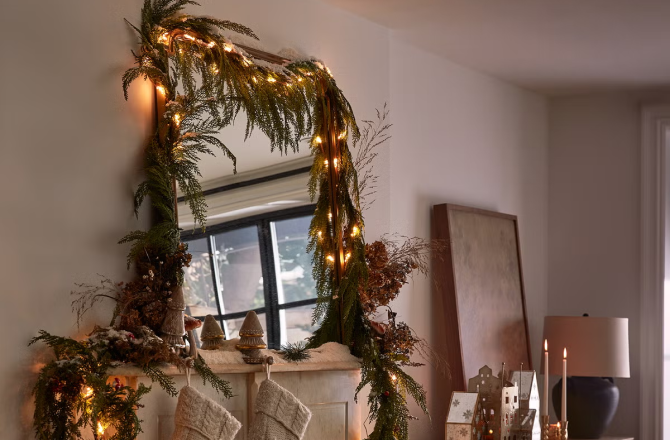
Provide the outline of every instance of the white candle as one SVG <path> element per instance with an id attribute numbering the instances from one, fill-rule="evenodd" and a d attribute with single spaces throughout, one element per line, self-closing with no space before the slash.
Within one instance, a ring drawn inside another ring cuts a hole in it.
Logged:
<path id="1" fill-rule="evenodd" d="M 548 375 L 549 377 L 548 368 L 548 346 L 546 338 L 544 344 L 544 382 L 542 408 L 541 415 L 549 415 L 548 404 Z"/>
<path id="2" fill-rule="evenodd" d="M 563 365 L 562 388 L 562 399 L 561 414 L 562 420 L 567 420 L 567 348 L 564 348 L 563 361 Z"/>

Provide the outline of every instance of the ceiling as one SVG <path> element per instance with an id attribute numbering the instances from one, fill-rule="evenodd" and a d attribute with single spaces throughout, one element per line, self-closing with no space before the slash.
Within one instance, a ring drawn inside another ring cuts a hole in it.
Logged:
<path id="1" fill-rule="evenodd" d="M 346 10 L 393 29 L 395 37 L 405 40 L 432 53 L 529 89 L 552 95 L 619 89 L 662 87 L 670 84 L 670 1 L 664 0 L 378 0 L 319 0 Z"/>

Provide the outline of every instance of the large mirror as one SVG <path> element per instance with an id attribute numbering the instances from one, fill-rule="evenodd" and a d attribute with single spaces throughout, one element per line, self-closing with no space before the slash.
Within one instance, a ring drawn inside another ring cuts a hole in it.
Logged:
<path id="1" fill-rule="evenodd" d="M 306 252 L 309 226 L 314 209 L 310 201 L 307 188 L 308 172 L 312 162 L 308 144 L 303 141 L 298 152 L 282 154 L 278 151 L 270 152 L 269 141 L 259 130 L 245 140 L 245 119 L 240 114 L 234 126 L 227 127 L 218 136 L 237 157 L 237 175 L 231 161 L 221 154 L 203 157 L 201 162 L 202 184 L 208 204 L 208 219 L 206 231 L 196 228 L 185 204 L 180 204 L 180 225 L 184 230 L 181 238 L 188 243 L 193 260 L 185 272 L 185 296 L 188 315 L 201 319 L 210 313 L 219 321 L 228 339 L 236 338 L 247 311 L 254 310 L 259 315 L 270 348 L 278 348 L 283 344 L 301 341 L 310 336 L 317 326 L 312 325 L 312 312 L 316 298 L 315 284 L 312 275 L 311 255 Z"/>

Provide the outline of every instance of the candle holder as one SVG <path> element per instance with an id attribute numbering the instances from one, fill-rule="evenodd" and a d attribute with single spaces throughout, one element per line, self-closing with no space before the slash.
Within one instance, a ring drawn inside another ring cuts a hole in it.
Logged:
<path id="1" fill-rule="evenodd" d="M 550 432 L 549 417 L 548 415 L 545 415 L 541 416 L 541 440 L 549 440 L 550 438 Z"/>
<path id="2" fill-rule="evenodd" d="M 560 440 L 568 440 L 568 421 L 561 421 L 560 424 Z"/>

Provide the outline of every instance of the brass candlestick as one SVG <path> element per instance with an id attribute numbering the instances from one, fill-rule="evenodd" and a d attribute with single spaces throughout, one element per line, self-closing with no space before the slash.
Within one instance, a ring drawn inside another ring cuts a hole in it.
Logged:
<path id="1" fill-rule="evenodd" d="M 561 421 L 560 424 L 560 440 L 568 440 L 568 422 L 566 421 Z"/>
<path id="2" fill-rule="evenodd" d="M 545 415 L 541 416 L 541 440 L 549 440 L 550 438 L 550 432 L 549 417 L 548 415 Z"/>

